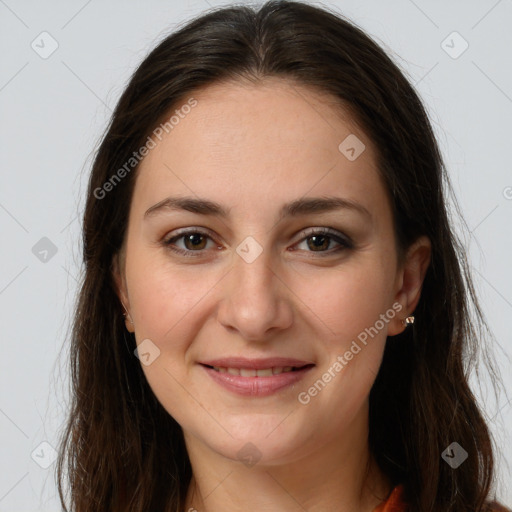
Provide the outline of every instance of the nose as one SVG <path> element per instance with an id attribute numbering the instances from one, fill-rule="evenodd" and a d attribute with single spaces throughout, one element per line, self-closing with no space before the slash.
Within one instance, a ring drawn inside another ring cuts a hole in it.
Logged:
<path id="1" fill-rule="evenodd" d="M 278 271 L 273 270 L 271 258 L 265 254 L 271 251 L 263 251 L 255 260 L 249 263 L 235 253 L 233 266 L 223 281 L 223 292 L 221 302 L 217 311 L 218 320 L 226 329 L 238 333 L 243 339 L 253 342 L 266 342 L 277 333 L 291 326 L 293 321 L 293 310 L 291 300 L 292 294 Z"/>

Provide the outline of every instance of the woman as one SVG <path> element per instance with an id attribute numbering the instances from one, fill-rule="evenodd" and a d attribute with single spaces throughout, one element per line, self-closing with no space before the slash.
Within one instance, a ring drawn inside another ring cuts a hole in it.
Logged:
<path id="1" fill-rule="evenodd" d="M 58 468 L 60 500 L 65 503 L 62 482 L 67 467 L 72 511 L 230 511 L 234 510 L 387 511 L 492 511 L 493 457 L 489 432 L 468 383 L 462 357 L 473 350 L 477 339 L 468 301 L 472 301 L 483 324 L 462 251 L 448 221 L 444 187 L 450 185 L 422 102 L 397 67 L 373 41 L 353 24 L 327 11 L 296 2 L 269 2 L 257 10 L 246 7 L 223 8 L 198 18 L 164 40 L 140 65 L 119 101 L 92 168 L 84 220 L 85 273 L 75 318 L 72 345 L 73 406 L 61 447 Z"/>

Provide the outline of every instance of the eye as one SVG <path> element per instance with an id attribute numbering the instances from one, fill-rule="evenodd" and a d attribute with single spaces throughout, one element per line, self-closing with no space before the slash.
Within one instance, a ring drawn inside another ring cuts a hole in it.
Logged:
<path id="1" fill-rule="evenodd" d="M 305 233 L 306 235 L 298 245 L 305 244 L 307 252 L 326 253 L 320 255 L 325 256 L 333 254 L 345 249 L 349 249 L 353 248 L 353 244 L 351 240 L 337 231 L 327 228 L 311 228 Z M 328 250 L 334 240 L 338 247 Z"/>
<path id="2" fill-rule="evenodd" d="M 325 256 L 345 250 L 353 248 L 353 244 L 351 240 L 337 231 L 327 228 L 310 228 L 302 235 L 305 235 L 296 246 L 300 247 L 301 244 L 305 244 L 308 249 L 301 249 L 307 252 L 322 253 L 318 255 Z M 220 245 L 215 243 L 209 232 L 195 228 L 179 232 L 179 233 L 162 241 L 163 245 L 176 253 L 189 257 L 193 257 L 200 256 L 208 246 L 208 242 L 211 242 L 209 249 L 215 248 L 222 249 Z M 183 247 L 176 246 L 181 240 L 183 244 Z M 333 242 L 337 244 L 337 247 L 331 248 Z"/>
<path id="3" fill-rule="evenodd" d="M 183 231 L 174 236 L 163 241 L 164 245 L 176 253 L 186 256 L 191 256 L 193 257 L 201 254 L 191 254 L 193 253 L 201 253 L 206 247 L 208 239 L 213 243 L 213 240 L 209 233 L 198 229 L 190 229 L 192 230 Z M 183 239 L 184 248 L 177 247 L 175 243 Z M 220 249 L 221 247 L 215 244 L 212 244 Z"/>

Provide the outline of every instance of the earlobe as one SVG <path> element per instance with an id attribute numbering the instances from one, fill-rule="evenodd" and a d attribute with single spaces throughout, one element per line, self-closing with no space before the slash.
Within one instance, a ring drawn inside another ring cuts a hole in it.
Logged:
<path id="1" fill-rule="evenodd" d="M 129 312 L 129 303 L 126 282 L 121 267 L 119 254 L 118 253 L 114 255 L 112 263 L 112 276 L 114 281 L 116 294 L 117 294 L 122 306 L 125 319 L 125 324 L 128 331 L 132 333 L 134 332 L 134 324 L 131 316 Z"/>
<path id="2" fill-rule="evenodd" d="M 124 313 L 123 314 L 125 318 L 125 324 L 128 331 L 132 333 L 135 331 L 133 321 L 124 304 L 122 304 L 124 309 Z"/>
<path id="3" fill-rule="evenodd" d="M 127 297 L 125 281 L 122 274 L 121 269 L 119 254 L 117 252 L 113 257 L 112 261 L 111 270 L 115 288 L 116 293 L 123 306 L 128 302 Z"/>
<path id="4" fill-rule="evenodd" d="M 431 244 L 430 239 L 426 236 L 421 236 L 411 245 L 407 251 L 404 263 L 401 272 L 400 285 L 395 297 L 395 302 L 399 302 L 403 307 L 388 331 L 388 335 L 392 336 L 403 332 L 408 326 L 414 322 L 414 318 L 407 321 L 407 318 L 411 317 L 419 301 L 424 280 L 430 263 L 431 255 Z"/>

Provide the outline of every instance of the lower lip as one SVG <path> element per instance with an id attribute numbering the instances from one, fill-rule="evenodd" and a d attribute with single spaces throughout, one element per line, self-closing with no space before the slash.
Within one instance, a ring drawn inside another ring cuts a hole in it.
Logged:
<path id="1" fill-rule="evenodd" d="M 240 395 L 249 396 L 260 396 L 258 397 L 268 396 L 301 380 L 313 366 L 309 366 L 302 369 L 264 377 L 245 377 L 238 375 L 234 375 L 227 373 L 221 373 L 207 366 L 201 365 L 212 379 L 225 388 Z"/>

